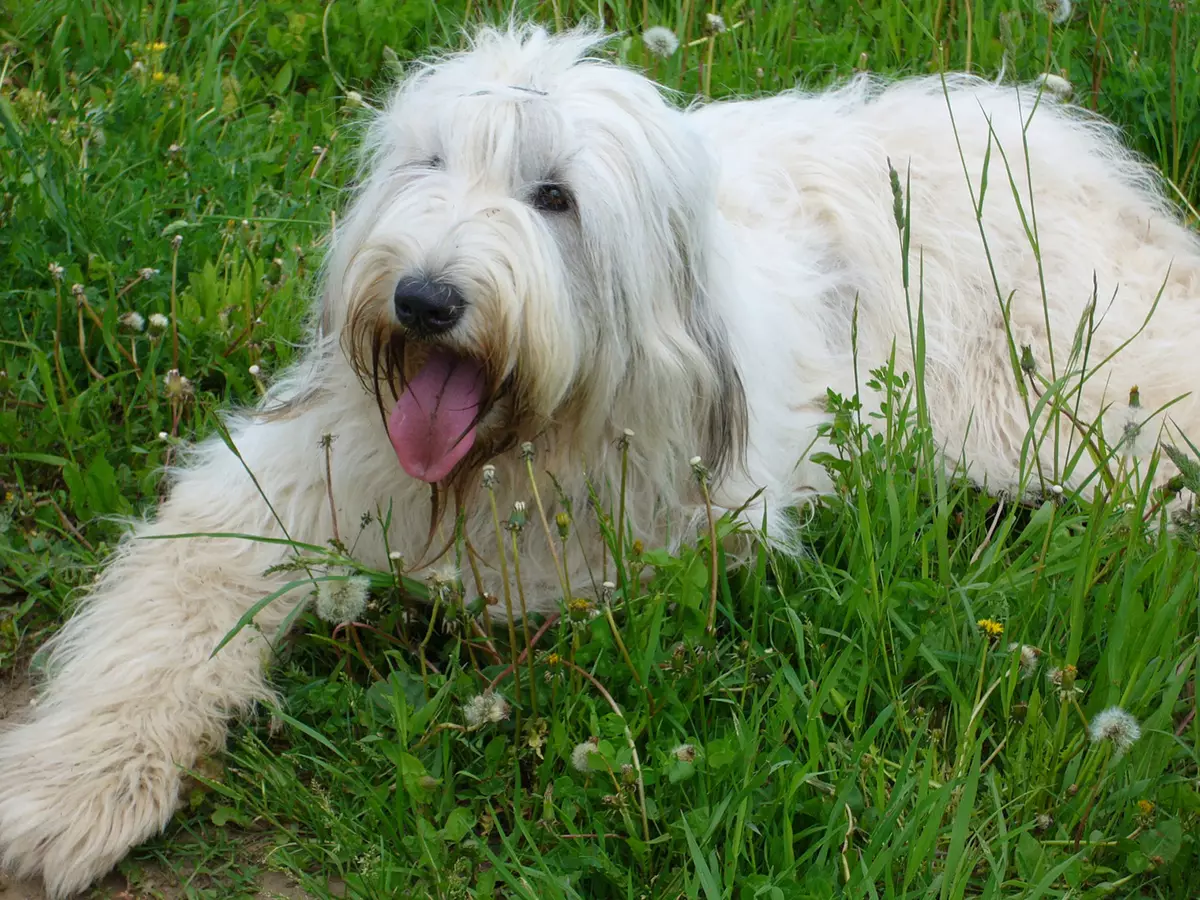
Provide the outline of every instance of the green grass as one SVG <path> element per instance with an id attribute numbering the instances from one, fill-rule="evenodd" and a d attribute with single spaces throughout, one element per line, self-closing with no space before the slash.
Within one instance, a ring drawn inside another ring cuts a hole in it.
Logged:
<path id="1" fill-rule="evenodd" d="M 537 714 L 523 661 L 523 704 L 504 722 L 464 731 L 462 706 L 491 682 L 513 703 L 514 682 L 494 663 L 385 588 L 369 628 L 336 631 L 305 615 L 276 672 L 287 707 L 237 730 L 227 758 L 193 794 L 173 830 L 137 856 L 161 856 L 185 873 L 253 831 L 268 865 L 290 871 L 316 897 L 335 876 L 356 897 L 969 897 L 1195 896 L 1200 893 L 1200 725 L 1195 714 L 1200 569 L 1189 533 L 1171 539 L 1143 524 L 1151 498 L 1131 496 L 1122 477 L 1091 505 L 1067 495 L 1033 507 L 999 503 L 935 474 L 915 382 L 881 370 L 873 376 L 891 392 L 886 418 L 861 424 L 854 398 L 835 398 L 838 496 L 815 509 L 803 532 L 813 553 L 799 561 L 767 558 L 711 582 L 707 540 L 673 560 L 654 547 L 625 548 L 626 568 L 658 567 L 650 587 L 601 615 L 547 628 L 533 657 Z M 178 442 L 209 433 L 221 404 L 253 400 L 266 377 L 292 360 L 326 233 L 351 167 L 360 104 L 387 88 L 394 61 L 458 41 L 463 2 L 157 0 L 149 4 L 45 0 L 0 8 L 0 339 L 0 668 L 23 667 L 120 533 L 110 518 L 146 510 Z M 1066 75 L 1084 103 L 1115 119 L 1193 207 L 1200 201 L 1200 33 L 1194 5 L 1090 3 L 1053 28 L 1039 4 L 900 0 L 801 4 L 752 1 L 720 6 L 730 31 L 708 40 L 701 26 L 706 6 L 649 4 L 648 23 L 674 26 L 688 46 L 668 61 L 648 61 L 639 40 L 643 3 L 600 3 L 609 24 L 635 32 L 618 52 L 685 93 L 749 93 L 825 83 L 863 67 L 886 73 L 969 67 L 990 76 Z M 1143 737 L 1124 755 L 1088 740 L 1084 723 L 1114 704 L 1140 719 Z M 245 890 L 233 865 L 210 886 L 193 896 L 228 897 Z M 169 315 L 165 331 L 134 331 L 121 324 L 125 313 Z M 1041 650 L 1029 678 L 1010 642 Z M 569 22 L 598 8 L 563 0 L 557 13 Z M 171 368 L 191 379 L 193 393 L 171 389 Z M 571 754 L 595 737 L 581 773 Z M 717 633 L 704 628 L 715 586 Z M 473 4 L 471 16 L 497 16 L 496 4 Z M 1004 634 L 990 639 L 979 620 L 999 622 Z M 552 22 L 554 7 L 521 5 Z"/>

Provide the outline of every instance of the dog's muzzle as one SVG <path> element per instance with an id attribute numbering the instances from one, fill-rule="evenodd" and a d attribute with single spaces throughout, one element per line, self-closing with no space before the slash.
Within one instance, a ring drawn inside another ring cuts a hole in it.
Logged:
<path id="1" fill-rule="evenodd" d="M 467 301 L 453 284 L 419 275 L 401 278 L 394 291 L 394 314 L 399 327 L 418 344 L 408 346 L 417 370 L 406 373 L 404 389 L 387 419 L 388 434 L 401 466 L 410 476 L 431 483 L 442 482 L 469 451 L 475 442 L 477 423 L 485 407 L 486 377 L 480 362 L 440 345 L 436 339 L 450 332 L 463 317 Z"/>

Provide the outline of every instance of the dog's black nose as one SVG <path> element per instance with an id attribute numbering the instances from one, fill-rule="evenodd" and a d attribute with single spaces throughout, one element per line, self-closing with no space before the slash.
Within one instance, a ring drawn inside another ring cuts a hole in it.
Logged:
<path id="1" fill-rule="evenodd" d="M 461 318 L 465 309 L 465 300 L 456 288 L 445 282 L 422 277 L 405 277 L 397 284 L 394 296 L 394 306 L 397 319 L 402 326 L 420 334 L 434 335 L 445 332 L 454 327 Z"/>

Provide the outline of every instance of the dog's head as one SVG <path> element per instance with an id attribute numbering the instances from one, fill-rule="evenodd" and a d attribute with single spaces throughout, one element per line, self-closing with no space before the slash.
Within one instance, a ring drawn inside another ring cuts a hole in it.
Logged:
<path id="1" fill-rule="evenodd" d="M 628 427 L 645 434 L 663 454 L 701 455 L 718 467 L 745 438 L 744 398 L 724 329 L 709 301 L 706 257 L 716 214 L 712 162 L 682 113 L 666 103 L 654 83 L 627 69 L 588 56 L 599 37 L 586 31 L 551 37 L 538 28 L 479 33 L 467 52 L 422 66 L 402 82 L 372 124 L 357 199 L 337 235 L 328 274 L 326 323 L 380 404 L 398 460 L 411 476 L 433 483 L 464 477 L 496 454 L 551 429 L 561 444 L 601 443 Z"/>

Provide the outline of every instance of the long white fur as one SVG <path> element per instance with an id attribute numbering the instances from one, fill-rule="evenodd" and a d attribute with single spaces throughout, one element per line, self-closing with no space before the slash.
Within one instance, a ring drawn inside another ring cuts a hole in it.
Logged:
<path id="1" fill-rule="evenodd" d="M 403 82 L 368 134 L 363 181 L 329 254 L 316 338 L 305 359 L 277 383 L 260 409 L 231 415 L 228 425 L 244 463 L 215 438 L 198 445 L 171 475 L 170 493 L 153 520 L 137 526 L 51 647 L 49 680 L 32 716 L 0 735 L 0 860 L 18 874 L 41 873 L 55 899 L 78 892 L 166 824 L 176 808 L 183 770 L 223 743 L 228 718 L 268 696 L 266 639 L 307 591 L 278 600 L 214 659 L 209 654 L 245 610 L 290 577 L 265 571 L 286 558 L 286 546 L 227 538 L 145 539 L 192 532 L 283 533 L 245 470 L 250 469 L 294 539 L 320 544 L 332 536 L 321 438 L 332 433 L 333 492 L 343 531 L 364 513 L 392 507 L 391 545 L 412 562 L 427 537 L 429 489 L 401 472 L 374 402 L 348 363 L 342 332 L 352 312 L 373 306 L 384 316 L 397 278 L 418 267 L 461 284 L 471 306 L 452 343 L 466 353 L 484 347 L 521 372 L 528 409 L 539 430 L 536 465 L 557 475 L 580 512 L 586 504 L 586 471 L 601 489 L 618 481 L 617 438 L 631 429 L 630 515 L 637 533 L 650 543 L 685 536 L 702 509 L 687 460 L 705 447 L 707 422 L 736 427 L 729 405 L 743 398 L 749 411 L 746 450 L 715 490 L 721 508 L 735 508 L 762 487 L 746 519 L 787 540 L 787 510 L 829 487 L 824 471 L 802 457 L 825 419 L 825 389 L 853 394 L 855 377 L 849 325 L 857 303 L 859 372 L 885 361 L 894 343 L 901 369 L 913 366 L 888 160 L 907 184 L 911 203 L 913 298 L 923 297 L 927 332 L 926 386 L 936 435 L 947 455 L 993 489 L 1026 490 L 1019 461 L 1030 422 L 1014 381 L 1000 305 L 1011 302 L 1013 340 L 1031 346 L 1041 373 L 1051 372 L 1046 317 L 1061 373 L 1081 314 L 1095 296 L 1101 322 L 1091 342 L 1093 363 L 1136 333 L 1160 292 L 1158 312 L 1136 341 L 1083 387 L 1079 419 L 1103 419 L 1109 440 L 1121 437 L 1128 389 L 1138 384 L 1146 412 L 1174 400 L 1170 421 L 1198 437 L 1200 357 L 1193 348 L 1200 298 L 1200 244 L 1164 198 L 1152 173 L 1123 149 L 1114 128 L 1035 92 L 961 76 L 884 83 L 861 77 L 834 91 L 678 109 L 640 74 L 589 58 L 598 35 L 518 28 L 479 33 L 469 51 L 424 65 Z M 528 528 L 522 558 L 528 596 L 543 610 L 558 602 L 558 578 L 539 528 Z M 575 192 L 579 218 L 550 218 L 525 203 L 529 186 L 553 173 Z M 523 463 L 515 449 L 495 459 L 502 508 L 531 497 Z M 355 546 L 365 564 L 386 566 L 383 535 L 368 527 Z M 467 523 L 477 549 L 493 547 L 489 517 L 478 512 Z M 974 211 L 990 146 L 990 171 L 982 218 L 990 266 Z M 569 560 L 573 585 L 587 585 L 590 571 L 578 552 Z M 1064 467 L 1049 439 L 1040 450 L 1046 472 Z M 1080 485 L 1092 472 L 1086 458 L 1067 480 Z M 1041 273 L 1025 227 L 1035 218 Z"/>

